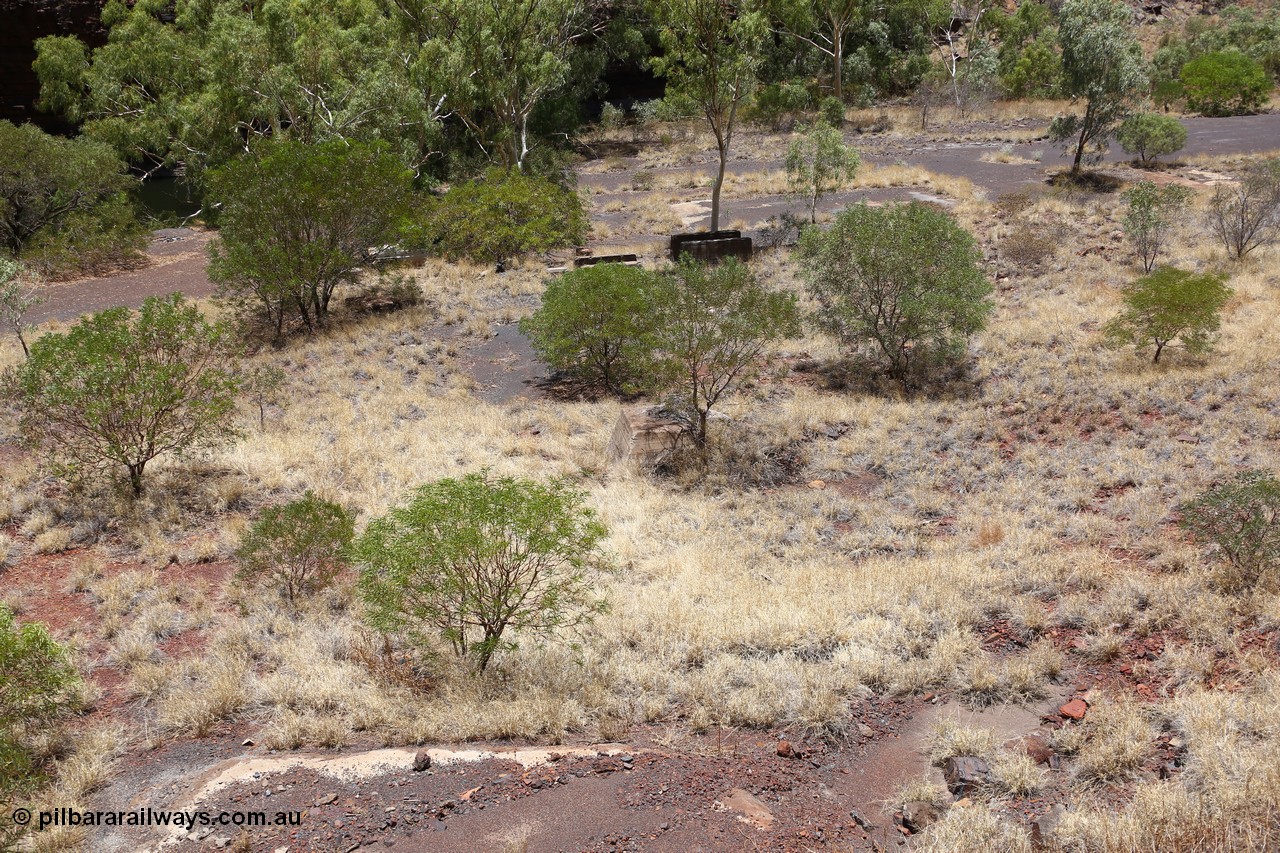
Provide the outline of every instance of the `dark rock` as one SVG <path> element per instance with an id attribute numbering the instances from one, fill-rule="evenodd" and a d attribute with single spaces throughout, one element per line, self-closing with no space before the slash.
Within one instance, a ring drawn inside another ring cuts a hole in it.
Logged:
<path id="1" fill-rule="evenodd" d="M 422 772 L 428 770 L 432 765 L 432 760 L 428 750 L 422 749 L 417 752 L 413 761 L 413 770 L 416 772 Z"/>
<path id="2" fill-rule="evenodd" d="M 992 776 L 987 762 L 979 758 L 967 756 L 949 758 L 944 767 L 944 778 L 948 788 L 954 795 L 965 796 L 990 783 Z"/>
<path id="3" fill-rule="evenodd" d="M 925 801 L 912 801 L 905 804 L 903 808 L 903 825 L 913 832 L 920 832 L 939 818 L 938 810 L 933 804 Z"/>
<path id="4" fill-rule="evenodd" d="M 1025 738 L 1024 747 L 1027 755 L 1038 764 L 1045 764 L 1049 762 L 1055 752 L 1042 737 L 1034 735 Z"/>
<path id="5" fill-rule="evenodd" d="M 875 829 L 875 825 L 868 820 L 856 810 L 850 810 L 850 816 L 855 823 L 864 830 L 869 832 Z"/>
<path id="6" fill-rule="evenodd" d="M 1061 804 L 1057 804 L 1047 813 L 1031 822 L 1031 838 L 1033 843 L 1038 849 L 1046 846 L 1067 810 Z"/>

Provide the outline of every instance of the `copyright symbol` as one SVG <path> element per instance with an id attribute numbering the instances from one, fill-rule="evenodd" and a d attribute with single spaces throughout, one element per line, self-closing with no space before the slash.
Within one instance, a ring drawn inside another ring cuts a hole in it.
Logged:
<path id="1" fill-rule="evenodd" d="M 13 812 L 12 817 L 15 824 L 24 825 L 30 823 L 32 816 L 31 811 L 25 808 L 18 808 Z"/>

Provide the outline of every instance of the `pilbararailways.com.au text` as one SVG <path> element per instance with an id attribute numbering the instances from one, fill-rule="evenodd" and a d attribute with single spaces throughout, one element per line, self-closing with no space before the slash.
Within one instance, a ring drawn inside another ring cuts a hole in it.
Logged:
<path id="1" fill-rule="evenodd" d="M 55 827 L 91 826 L 173 827 L 187 829 L 222 826 L 243 827 L 296 827 L 301 825 L 302 811 L 261 812 L 249 811 L 244 812 L 176 811 L 154 810 L 150 807 L 126 811 L 105 811 L 59 808 L 33 813 L 26 809 L 16 809 L 12 816 L 16 824 L 30 824 L 35 818 L 35 829 L 42 830 Z"/>

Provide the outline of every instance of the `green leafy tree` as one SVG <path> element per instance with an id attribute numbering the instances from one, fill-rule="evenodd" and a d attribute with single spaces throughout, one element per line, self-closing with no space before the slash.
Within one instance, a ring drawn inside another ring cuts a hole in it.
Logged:
<path id="1" fill-rule="evenodd" d="M 347 564 L 346 550 L 354 536 L 354 517 L 340 505 L 320 498 L 308 490 L 303 497 L 285 504 L 264 509 L 245 534 L 236 553 L 240 567 L 237 577 L 243 584 L 252 585 L 266 580 L 277 587 L 290 605 L 295 605 L 299 597 L 315 593 L 328 587 Z"/>
<path id="2" fill-rule="evenodd" d="M 208 323 L 195 305 L 185 303 L 179 293 L 166 298 L 149 297 L 135 317 L 127 308 L 115 308 L 81 319 L 65 333 L 45 334 L 32 345 L 29 358 L 16 373 L 14 390 L 21 412 L 20 428 L 29 442 L 45 447 L 56 472 L 76 478 L 117 466 L 126 469 L 134 496 L 142 494 L 144 470 L 150 461 L 164 454 L 183 455 L 227 442 L 238 434 L 234 426 L 235 402 L 242 385 L 233 337 L 225 325 Z"/>
<path id="3" fill-rule="evenodd" d="M 1180 71 L 1180 80 L 1188 108 L 1205 115 L 1216 116 L 1238 115 L 1256 112 L 1262 107 L 1273 86 L 1271 79 L 1261 64 L 1238 50 L 1226 50 L 1203 55 L 1189 61 Z"/>
<path id="4" fill-rule="evenodd" d="M 721 194 L 728 156 L 740 109 L 749 99 L 756 85 L 761 46 L 768 31 L 767 20 L 761 12 L 751 11 L 739 0 L 650 0 L 651 13 L 658 30 L 663 53 L 650 61 L 656 72 L 666 78 L 670 89 L 689 98 L 698 105 L 714 136 L 718 155 L 718 167 L 712 190 L 710 230 L 719 231 Z"/>
<path id="5" fill-rule="evenodd" d="M 829 230 L 807 229 L 801 237 L 800 255 L 809 290 L 819 304 L 818 320 L 848 347 L 871 347 L 883 358 L 891 375 L 902 380 L 916 367 L 959 360 L 970 336 L 982 330 L 993 308 L 987 297 L 993 290 L 981 268 L 982 254 L 973 237 L 947 214 L 914 202 L 874 208 L 862 204 L 843 211 Z"/>
<path id="6" fill-rule="evenodd" d="M 1141 48 L 1134 35 L 1132 10 L 1120 0 L 1066 0 L 1060 13 L 1059 36 L 1062 47 L 1063 84 L 1064 94 L 1076 101 L 1084 100 L 1084 114 L 1063 116 L 1054 120 L 1050 128 L 1051 138 L 1066 143 L 1068 152 L 1074 147 L 1072 176 L 1079 174 L 1086 150 L 1091 147 L 1099 157 L 1104 153 L 1116 126 L 1128 116 L 1137 97 L 1144 93 L 1148 82 Z"/>
<path id="7" fill-rule="evenodd" d="M 749 266 L 731 258 L 711 267 L 686 258 L 658 282 L 656 316 L 657 352 L 649 377 L 651 390 L 660 397 L 669 412 L 687 425 L 698 448 L 706 447 L 708 418 L 714 406 L 736 390 L 755 373 L 762 355 L 772 342 L 800 335 L 799 317 L 794 294 L 775 292 L 759 281 Z"/>
<path id="8" fill-rule="evenodd" d="M 66 648 L 56 642 L 44 626 L 34 622 L 18 624 L 9 608 L 0 604 L 0 850 L 27 849 L 17 846 L 27 827 L 11 821 L 12 808 L 23 804 L 17 798 L 30 791 L 40 778 L 41 769 L 32 751 L 32 739 L 46 731 L 75 706 L 81 679 Z"/>
<path id="9" fill-rule="evenodd" d="M 478 670 L 484 671 L 497 651 L 517 648 L 513 633 L 527 638 L 582 627 L 606 606 L 596 593 L 597 582 L 613 567 L 601 548 L 608 532 L 585 502 L 585 495 L 565 480 L 537 481 L 485 474 L 438 481 L 418 488 L 406 504 L 371 522 L 350 551 L 362 568 L 358 587 L 371 624 L 381 632 L 403 632 L 413 641 L 427 648 L 437 638 L 447 641 L 459 656 L 471 659 Z"/>
<path id="10" fill-rule="evenodd" d="M 21 256 L 39 236 L 52 237 L 73 217 L 79 214 L 96 214 L 111 202 L 120 202 L 129 183 L 124 162 L 108 146 L 85 139 L 68 140 L 50 136 L 31 124 L 17 125 L 0 120 L 0 242 L 12 257 Z M 137 237 L 127 228 L 109 235 L 133 248 Z"/>
<path id="11" fill-rule="evenodd" d="M 1257 248 L 1272 241 L 1280 230 L 1280 157 L 1252 163 L 1237 182 L 1217 183 L 1209 200 L 1207 222 L 1212 233 L 1220 239 L 1232 258 L 1241 259 Z"/>
<path id="12" fill-rule="evenodd" d="M 1172 184 L 1159 186 L 1149 181 L 1141 181 L 1124 192 L 1123 197 L 1127 205 L 1122 221 L 1125 232 L 1133 244 L 1143 264 L 1144 272 L 1151 272 L 1160 253 L 1164 247 L 1171 231 L 1189 204 L 1193 194 L 1188 188 Z"/>
<path id="13" fill-rule="evenodd" d="M 1052 12 L 1047 5 L 1039 3 L 1021 3 L 1011 15 L 995 8 L 988 13 L 989 24 L 998 41 L 998 73 L 1005 95 L 1011 98 L 1050 98 L 1059 95 L 1062 82 L 1062 63 L 1059 48 L 1058 35 Z"/>
<path id="14" fill-rule="evenodd" d="M 825 56 L 830 63 L 833 96 L 843 104 L 844 100 L 843 82 L 847 40 L 855 23 L 869 12 L 864 0 L 774 0 L 770 8 L 781 29 L 794 39 Z"/>
<path id="15" fill-rule="evenodd" d="M 277 342 L 284 336 L 286 321 L 297 320 L 310 332 L 326 321 L 333 292 L 340 285 L 357 281 L 359 271 L 372 261 L 372 250 L 395 239 L 409 205 L 412 175 L 383 146 L 332 141 L 308 145 L 298 142 L 269 143 L 260 156 L 237 161 L 216 172 L 211 183 L 212 196 L 221 203 L 219 239 L 211 246 L 210 277 L 219 284 L 219 297 L 246 316 L 262 318 Z"/>
<path id="16" fill-rule="evenodd" d="M 29 349 L 24 334 L 24 318 L 27 313 L 41 302 L 42 298 L 35 285 L 23 280 L 21 265 L 16 262 L 0 257 L 0 322 L 12 330 L 19 342 L 25 356 L 29 356 Z"/>
<path id="17" fill-rule="evenodd" d="M 816 210 L 822 197 L 853 180 L 861 161 L 857 151 L 851 146 L 845 144 L 843 136 L 839 130 L 827 124 L 818 124 L 790 144 L 785 162 L 789 190 L 792 197 L 803 198 L 810 211 L 811 223 L 816 223 Z"/>
<path id="18" fill-rule="evenodd" d="M 92 49 L 73 37 L 48 37 L 38 41 L 35 68 L 41 82 L 41 108 L 82 124 L 85 136 L 107 143 L 130 160 L 183 166 L 186 179 L 201 186 L 206 172 L 240 156 L 260 139 L 383 141 L 409 166 L 418 170 L 441 151 L 443 118 L 451 109 L 451 88 L 458 80 L 451 21 L 433 21 L 432 38 L 423 43 L 377 0 L 346 0 L 333 4 L 296 2 L 244 3 L 237 0 L 142 0 L 133 3 L 111 0 L 102 8 L 102 23 L 110 29 L 107 43 Z"/>
<path id="19" fill-rule="evenodd" d="M 1104 326 L 1104 335 L 1113 345 L 1133 345 L 1140 349 L 1150 346 L 1154 347 L 1153 363 L 1158 362 L 1165 348 L 1175 340 L 1180 340 L 1188 353 L 1201 354 L 1211 350 L 1220 324 L 1220 313 L 1233 292 L 1225 283 L 1225 277 L 1212 274 L 1197 274 L 1166 266 L 1132 282 L 1124 291 L 1124 310 Z"/>
<path id="20" fill-rule="evenodd" d="M 1141 164 L 1148 167 L 1154 165 L 1158 157 L 1175 153 L 1185 146 L 1187 138 L 1187 129 L 1177 118 L 1156 113 L 1139 113 L 1129 117 L 1117 128 L 1116 139 L 1127 153 L 1136 154 Z"/>
<path id="21" fill-rule="evenodd" d="M 627 393 L 640 380 L 653 353 L 655 327 L 655 274 L 642 268 L 616 264 L 601 264 L 570 271 L 549 283 L 538 311 L 521 322 L 520 328 L 529 338 L 538 356 L 555 368 L 618 393 Z"/>
<path id="22" fill-rule="evenodd" d="M 1242 473 L 1227 481 L 1216 485 L 1180 507 L 1180 525 L 1198 539 L 1214 544 L 1227 569 L 1220 578 L 1225 591 L 1236 592 L 1257 587 L 1272 592 L 1280 585 L 1280 481 L 1270 471 L 1254 470 Z"/>
<path id="23" fill-rule="evenodd" d="M 577 193 L 546 178 L 493 168 L 482 178 L 454 187 L 428 208 L 423 230 L 437 252 L 451 260 L 468 259 L 478 262 L 503 262 L 525 254 L 576 245 L 582 242 L 587 232 L 587 220 Z"/>

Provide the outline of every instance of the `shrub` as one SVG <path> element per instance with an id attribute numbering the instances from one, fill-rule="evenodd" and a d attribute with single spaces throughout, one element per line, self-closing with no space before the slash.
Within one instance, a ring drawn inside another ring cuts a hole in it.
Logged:
<path id="1" fill-rule="evenodd" d="M 1153 165 L 1159 156 L 1171 154 L 1185 147 L 1187 136 L 1186 128 L 1176 118 L 1155 113 L 1140 113 L 1130 117 L 1121 124 L 1117 132 L 1117 141 L 1126 152 L 1137 156 L 1143 166 Z"/>
<path id="2" fill-rule="evenodd" d="M 38 623 L 16 624 L 12 611 L 0 604 L 0 803 L 23 790 L 38 777 L 38 769 L 30 747 L 30 740 L 72 707 L 80 679 L 67 650 L 52 639 L 46 629 Z M 6 826 L 0 822 L 0 844 L 5 840 Z M 0 821 L 8 820 L 10 810 L 6 808 Z"/>
<path id="3" fill-rule="evenodd" d="M 1196 274 L 1171 267 L 1162 267 L 1136 280 L 1126 288 L 1124 297 L 1125 309 L 1104 327 L 1105 336 L 1114 345 L 1133 345 L 1140 349 L 1150 346 L 1154 347 L 1153 363 L 1158 362 L 1165 347 L 1175 340 L 1180 340 L 1189 353 L 1198 354 L 1208 352 L 1211 348 L 1220 324 L 1220 313 L 1233 291 L 1225 285 L 1225 277 L 1212 274 Z"/>
<path id="4" fill-rule="evenodd" d="M 1228 569 L 1219 577 L 1222 585 L 1229 593 L 1256 587 L 1273 592 L 1280 584 L 1280 480 L 1267 471 L 1254 470 L 1239 474 L 1235 478 L 1215 486 L 1181 506 L 1181 526 L 1197 538 L 1213 544 Z"/>
<path id="5" fill-rule="evenodd" d="M 1209 200 L 1207 221 L 1210 231 L 1221 240 L 1232 258 L 1241 259 L 1255 249 L 1271 241 L 1280 230 L 1280 158 L 1254 163 L 1238 181 L 1232 184 L 1218 183 Z"/>
<path id="6" fill-rule="evenodd" d="M 144 468 L 155 457 L 169 453 L 180 456 L 198 449 L 219 445 L 238 434 L 231 422 L 242 383 L 232 337 L 225 325 L 208 323 L 195 305 L 186 304 L 179 293 L 166 298 L 149 297 L 135 317 L 127 308 L 115 308 L 84 318 L 65 333 L 44 335 L 32 345 L 30 357 L 17 372 L 13 390 L 21 409 L 21 428 L 27 441 L 45 447 L 56 472 L 73 478 L 117 466 L 126 468 L 134 496 L 142 494 Z"/>
<path id="7" fill-rule="evenodd" d="M 1127 205 L 1122 221 L 1125 232 L 1133 244 L 1143 264 L 1144 272 L 1151 272 L 1172 228 L 1180 214 L 1184 211 L 1192 196 L 1188 188 L 1175 185 L 1158 186 L 1149 181 L 1141 181 L 1124 192 L 1123 197 Z"/>
<path id="8" fill-rule="evenodd" d="M 1259 63 L 1239 51 L 1225 50 L 1206 54 L 1191 60 L 1182 69 L 1180 77 L 1188 108 L 1205 115 L 1216 116 L 1237 115 L 1255 112 L 1260 109 L 1272 87 L 1272 81 Z"/>
<path id="9" fill-rule="evenodd" d="M 765 85 L 756 93 L 752 111 L 753 117 L 765 123 L 773 130 L 779 130 L 788 118 L 794 116 L 807 108 L 811 102 L 810 94 L 802 84 L 788 81 Z"/>
<path id="10" fill-rule="evenodd" d="M 800 255 L 809 290 L 819 304 L 818 320 L 847 346 L 877 350 L 893 377 L 904 380 L 913 367 L 956 361 L 963 355 L 968 337 L 983 329 L 993 307 L 987 298 L 993 289 L 980 268 L 982 257 L 975 240 L 948 215 L 924 204 L 914 202 L 873 208 L 861 203 L 842 212 L 830 230 L 807 229 L 801 238 Z"/>
<path id="11" fill-rule="evenodd" d="M 802 136 L 794 140 L 789 148 L 785 163 L 789 192 L 794 197 L 803 198 L 810 209 L 810 223 L 816 223 L 816 209 L 823 196 L 852 180 L 861 162 L 857 151 L 844 143 L 843 135 L 836 127 L 819 123 Z"/>
<path id="12" fill-rule="evenodd" d="M 356 282 L 360 270 L 372 262 L 374 249 L 393 240 L 408 206 L 411 175 L 384 146 L 334 141 L 318 144 L 286 142 L 269 145 L 261 157 L 239 160 L 212 175 L 212 197 L 221 202 L 219 239 L 211 249 L 210 277 L 219 284 L 219 296 L 245 316 L 264 319 L 276 341 L 283 337 L 286 322 L 299 322 L 309 331 L 325 323 L 333 291 L 341 284 Z"/>
<path id="13" fill-rule="evenodd" d="M 263 510 L 244 536 L 236 553 L 240 566 L 237 577 L 243 583 L 252 585 L 266 580 L 275 585 L 292 606 L 300 595 L 312 594 L 328 587 L 347 564 L 345 552 L 354 535 L 354 517 L 340 505 L 320 498 L 308 490 L 302 498 Z"/>
<path id="14" fill-rule="evenodd" d="M 669 413 L 689 426 L 698 449 L 706 447 L 708 414 L 720 399 L 734 392 L 753 372 L 768 343 L 800 334 L 795 295 L 770 291 L 743 262 L 731 258 L 711 267 L 687 258 L 658 282 L 656 305 L 656 353 L 649 380 L 651 390 L 662 398 Z"/>
<path id="15" fill-rule="evenodd" d="M 83 138 L 71 140 L 50 136 L 32 124 L 16 125 L 0 120 L 0 242 L 14 258 L 23 255 L 38 238 L 47 250 L 67 239 L 67 231 L 74 233 L 73 243 L 87 239 L 83 232 L 122 241 L 122 250 L 134 245 L 140 229 L 122 194 L 130 184 L 124 161 L 106 145 Z M 125 222 L 118 222 L 123 212 Z"/>
<path id="16" fill-rule="evenodd" d="M 0 256 L 0 324 L 12 331 L 18 339 L 24 354 L 29 356 L 29 349 L 24 334 L 24 318 L 26 313 L 41 302 L 41 298 L 34 285 L 24 281 L 22 265 Z"/>
<path id="17" fill-rule="evenodd" d="M 833 128 L 839 128 L 843 126 L 845 119 L 845 107 L 843 101 L 833 96 L 827 96 L 820 101 L 818 110 L 820 120 Z"/>
<path id="18" fill-rule="evenodd" d="M 1000 253 L 1004 260 L 1017 267 L 1036 267 L 1052 257 L 1056 251 L 1058 244 L 1056 240 L 1040 231 L 1029 227 L 1023 227 L 1011 233 L 1000 242 Z"/>
<path id="19" fill-rule="evenodd" d="M 577 193 L 546 178 L 494 169 L 482 178 L 454 187 L 429 209 L 432 220 L 427 227 L 438 252 L 450 260 L 467 259 L 477 262 L 496 263 L 525 254 L 578 244 L 583 241 L 587 228 L 587 220 Z"/>
<path id="20" fill-rule="evenodd" d="M 654 296 L 655 275 L 641 268 L 615 264 L 601 264 L 567 272 L 548 285 L 539 310 L 521 322 L 520 328 L 529 338 L 538 356 L 556 369 L 619 393 L 630 391 L 652 355 L 655 311 Z"/>
<path id="21" fill-rule="evenodd" d="M 517 647 L 510 633 L 535 636 L 584 625 L 605 608 L 605 602 L 595 596 L 596 581 L 612 566 L 600 548 L 608 532 L 584 502 L 585 496 L 564 480 L 543 482 L 473 473 L 461 479 L 445 479 L 420 487 L 406 504 L 373 521 L 351 549 L 355 558 L 363 567 L 358 587 L 372 625 L 383 632 L 403 632 L 414 642 L 427 647 L 436 637 L 446 640 L 460 657 L 470 657 L 479 671 L 484 671 L 497 651 Z"/>

